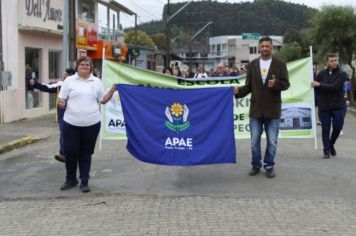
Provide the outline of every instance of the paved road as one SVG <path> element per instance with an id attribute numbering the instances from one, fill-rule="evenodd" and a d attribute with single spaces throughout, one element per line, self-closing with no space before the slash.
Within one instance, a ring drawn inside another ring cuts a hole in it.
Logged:
<path id="1" fill-rule="evenodd" d="M 81 193 L 78 188 L 63 192 L 58 189 L 64 180 L 64 165 L 55 161 L 52 156 L 56 152 L 58 139 L 53 115 L 18 122 L 14 128 L 9 126 L 0 128 L 2 134 L 11 130 L 21 137 L 24 127 L 46 139 L 0 155 L 0 223 L 1 235 L 356 235 L 356 157 L 354 149 L 355 145 L 356 120 L 354 116 L 348 114 L 343 135 L 337 144 L 338 156 L 329 160 L 322 160 L 320 150 L 314 150 L 314 141 L 305 139 L 280 140 L 276 166 L 277 176 L 273 179 L 268 179 L 262 174 L 253 178 L 247 175 L 250 159 L 249 140 L 237 141 L 237 165 L 220 165 L 189 167 L 172 167 L 152 165 L 137 161 L 126 152 L 124 141 L 104 141 L 102 151 L 95 151 L 90 183 L 93 191 L 88 194 Z M 321 145 L 320 134 L 317 145 Z"/>

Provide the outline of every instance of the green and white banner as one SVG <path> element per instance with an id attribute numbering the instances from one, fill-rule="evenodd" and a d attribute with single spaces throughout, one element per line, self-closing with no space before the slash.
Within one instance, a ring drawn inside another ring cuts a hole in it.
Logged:
<path id="1" fill-rule="evenodd" d="M 311 57 L 288 63 L 287 68 L 289 73 L 290 87 L 287 91 L 282 92 L 282 114 L 279 138 L 311 138 L 315 137 L 315 112 L 313 91 L 310 86 L 312 79 L 312 61 Z M 103 70 L 104 86 L 109 90 L 113 84 L 127 84 L 153 87 L 183 89 L 219 87 L 240 86 L 244 85 L 245 81 L 245 76 L 235 77 L 212 77 L 205 80 L 187 79 L 183 79 L 154 72 L 107 60 L 103 60 Z M 121 107 L 119 94 L 115 93 L 111 100 L 104 106 L 104 110 L 102 118 L 102 138 L 107 139 L 126 139 L 125 124 Z M 235 139 L 245 139 L 250 138 L 249 129 L 249 120 L 248 116 L 250 101 L 250 95 L 243 98 L 234 100 L 234 117 Z"/>

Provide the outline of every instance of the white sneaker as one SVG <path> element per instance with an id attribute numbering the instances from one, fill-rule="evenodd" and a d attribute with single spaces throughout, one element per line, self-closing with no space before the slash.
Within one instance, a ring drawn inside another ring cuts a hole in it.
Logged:
<path id="1" fill-rule="evenodd" d="M 343 130 L 341 130 L 340 135 L 341 137 L 343 134 Z"/>

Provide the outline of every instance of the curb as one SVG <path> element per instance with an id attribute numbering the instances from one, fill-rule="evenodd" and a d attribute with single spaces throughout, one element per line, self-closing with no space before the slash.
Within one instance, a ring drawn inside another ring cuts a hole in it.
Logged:
<path id="1" fill-rule="evenodd" d="M 346 111 L 353 113 L 351 114 L 356 115 L 356 109 L 354 108 L 348 108 L 348 110 Z"/>
<path id="2" fill-rule="evenodd" d="M 18 148 L 38 141 L 42 139 L 41 138 L 34 136 L 26 136 L 22 138 L 8 143 L 2 146 L 0 146 L 0 154 L 7 152 L 16 148 Z"/>

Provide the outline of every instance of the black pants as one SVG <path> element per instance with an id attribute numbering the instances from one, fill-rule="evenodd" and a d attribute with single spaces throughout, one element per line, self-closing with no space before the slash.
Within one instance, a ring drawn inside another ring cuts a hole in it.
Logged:
<path id="1" fill-rule="evenodd" d="M 64 121 L 63 122 L 63 139 L 65 156 L 66 176 L 66 181 L 72 181 L 76 180 L 77 164 L 79 164 L 79 168 L 80 178 L 83 184 L 87 184 L 89 179 L 89 175 L 91 164 L 91 157 L 94 152 L 96 142 L 98 134 L 100 130 L 100 122 L 97 123 L 91 126 L 83 127 L 74 126 Z"/>
<path id="2" fill-rule="evenodd" d="M 320 111 L 320 118 L 322 129 L 322 138 L 324 149 L 324 150 L 329 151 L 331 145 L 334 145 L 343 127 L 345 114 L 345 108 L 340 108 L 342 109 L 324 111 Z M 330 135 L 331 126 L 332 124 L 332 128 L 331 137 Z"/>

